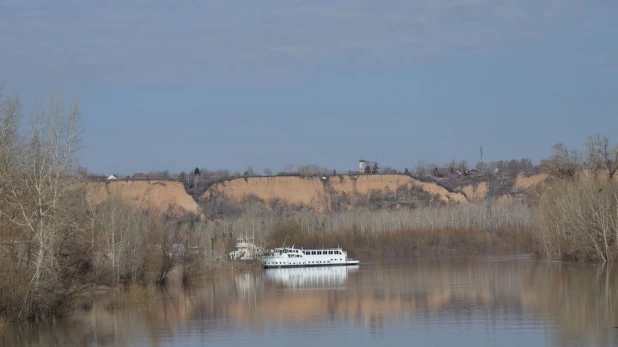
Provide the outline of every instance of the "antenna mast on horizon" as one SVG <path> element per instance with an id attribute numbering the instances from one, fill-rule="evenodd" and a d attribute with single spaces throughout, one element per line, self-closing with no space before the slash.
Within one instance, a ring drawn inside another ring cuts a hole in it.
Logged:
<path id="1" fill-rule="evenodd" d="M 483 145 L 481 141 L 480 148 L 480 161 L 482 165 L 483 162 Z"/>

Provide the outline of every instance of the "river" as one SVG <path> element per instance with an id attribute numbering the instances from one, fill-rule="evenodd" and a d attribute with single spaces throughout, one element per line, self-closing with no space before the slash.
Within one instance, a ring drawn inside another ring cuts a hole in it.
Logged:
<path id="1" fill-rule="evenodd" d="M 271 269 L 235 274 L 221 274 L 214 279 L 201 281 L 188 288 L 169 288 L 145 304 L 110 310 L 105 308 L 104 301 L 79 310 L 69 319 L 35 323 L 5 324 L 0 332 L 0 345 L 5 346 L 321 346 L 569 346 L 615 346 L 618 341 L 618 266 L 541 261 L 525 256 L 453 256 L 449 257 L 420 257 L 397 261 L 363 262 L 360 266 L 298 269 Z"/>

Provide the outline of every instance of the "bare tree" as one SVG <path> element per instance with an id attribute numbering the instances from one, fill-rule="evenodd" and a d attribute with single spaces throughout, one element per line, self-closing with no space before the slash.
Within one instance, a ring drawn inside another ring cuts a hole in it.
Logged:
<path id="1" fill-rule="evenodd" d="M 567 147 L 561 143 L 553 145 L 551 157 L 541 163 L 547 168 L 548 173 L 557 177 L 573 177 L 577 170 L 579 162 L 577 151 L 569 151 Z"/>
<path id="2" fill-rule="evenodd" d="M 461 160 L 457 165 L 457 167 L 462 174 L 465 174 L 468 170 L 468 166 L 469 166 L 467 161 L 465 160 Z"/>
<path id="3" fill-rule="evenodd" d="M 121 272 L 121 268 L 119 264 L 123 263 L 122 259 L 123 251 L 126 246 L 128 237 L 133 227 L 133 220 L 134 216 L 133 212 L 119 196 L 112 195 L 109 199 L 100 213 L 99 220 L 102 233 L 101 233 L 106 245 L 105 249 L 108 257 L 110 259 L 115 281 L 116 283 L 120 281 Z"/>
<path id="4" fill-rule="evenodd" d="M 419 160 L 416 165 L 414 171 L 415 175 L 420 176 L 425 176 L 427 173 L 426 165 L 424 160 Z"/>
<path id="5" fill-rule="evenodd" d="M 58 279 L 58 248 L 61 247 L 63 232 L 75 229 L 76 225 L 71 209 L 74 205 L 67 200 L 71 198 L 71 188 L 76 182 L 76 154 L 79 147 L 79 136 L 78 125 L 81 113 L 78 102 L 74 102 L 66 114 L 60 97 L 53 97 L 46 108 L 38 102 L 31 116 L 29 132 L 23 138 L 17 138 L 17 123 L 21 115 L 21 107 L 18 99 L 13 99 L 3 104 L 3 122 L 2 141 L 6 141 L 6 146 L 2 146 L 3 165 L 0 165 L 0 175 L 4 179 L 1 190 L 1 196 L 7 207 L 1 211 L 3 217 L 22 231 L 22 235 L 28 245 L 26 260 L 32 278 L 24 291 L 23 308 L 29 304 L 31 297 L 39 295 L 44 291 L 53 291 Z"/>
<path id="6" fill-rule="evenodd" d="M 608 138 L 605 136 L 602 137 L 597 134 L 596 135 L 590 136 L 587 142 L 586 164 L 586 168 L 596 175 L 601 171 L 605 171 L 610 179 L 612 179 L 618 169 L 618 146 L 610 146 Z"/>
<path id="7" fill-rule="evenodd" d="M 385 167 L 381 169 L 381 173 L 384 174 L 398 174 L 398 170 L 394 168 L 390 167 Z"/>
<path id="8" fill-rule="evenodd" d="M 245 172 L 244 176 L 255 176 L 255 173 L 252 167 L 250 165 L 247 170 Z"/>
<path id="9" fill-rule="evenodd" d="M 297 171 L 300 175 L 305 176 L 313 176 L 329 174 L 330 170 L 326 167 L 321 167 L 317 165 L 305 165 L 303 166 L 298 166 Z"/>
<path id="10" fill-rule="evenodd" d="M 539 243 L 548 258 L 565 258 L 577 260 L 592 260 L 609 261 L 616 260 L 615 248 L 618 243 L 618 192 L 618 185 L 610 180 L 598 180 L 583 176 L 578 176 L 573 179 L 554 180 L 545 190 L 540 198 L 537 210 L 538 231 L 537 236 Z"/>
<path id="11" fill-rule="evenodd" d="M 603 146 L 603 157 L 608 174 L 608 178 L 612 179 L 618 170 L 618 146 L 614 146 L 610 148 L 609 143 L 607 137 L 604 137 Z"/>

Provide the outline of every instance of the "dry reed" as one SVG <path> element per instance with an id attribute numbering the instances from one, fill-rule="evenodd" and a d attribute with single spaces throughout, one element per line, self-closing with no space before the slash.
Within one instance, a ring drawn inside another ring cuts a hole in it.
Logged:
<path id="1" fill-rule="evenodd" d="M 321 214 L 310 211 L 297 211 L 280 217 L 257 205 L 247 206 L 244 213 L 238 217 L 205 224 L 203 232 L 203 236 L 215 239 L 223 235 L 235 237 L 246 236 L 253 237 L 257 243 L 270 246 L 294 243 L 297 247 L 328 246 L 345 246 L 358 256 L 393 255 L 401 255 L 412 251 L 425 249 L 464 250 L 475 252 L 487 251 L 491 249 L 508 250 L 530 250 L 532 241 L 528 229 L 534 217 L 534 208 L 518 201 L 507 201 L 499 203 L 495 202 L 489 207 L 485 204 L 468 204 L 400 210 L 359 210 Z M 230 243 L 218 242 L 221 251 L 230 249 Z"/>

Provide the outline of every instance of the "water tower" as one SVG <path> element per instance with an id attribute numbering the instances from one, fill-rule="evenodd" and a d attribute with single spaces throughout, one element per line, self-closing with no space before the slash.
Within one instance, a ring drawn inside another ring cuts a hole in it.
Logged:
<path id="1" fill-rule="evenodd" d="M 366 169 L 367 165 L 367 161 L 363 160 L 359 160 L 359 171 L 360 173 L 364 173 Z"/>

